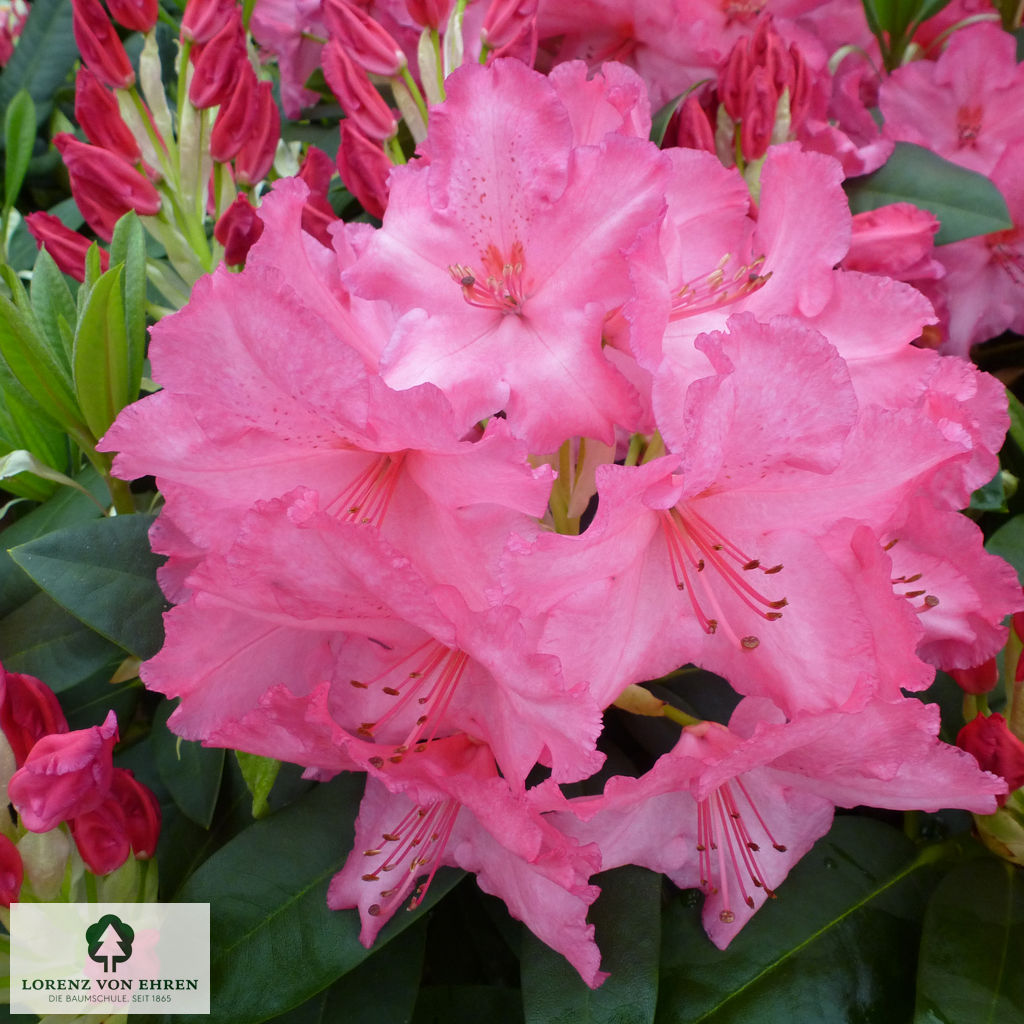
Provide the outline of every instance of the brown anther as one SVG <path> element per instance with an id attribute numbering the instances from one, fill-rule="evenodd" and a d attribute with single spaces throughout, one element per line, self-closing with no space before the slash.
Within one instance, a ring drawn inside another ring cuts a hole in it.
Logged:
<path id="1" fill-rule="evenodd" d="M 399 754 L 396 754 L 389 757 L 388 760 L 392 763 L 397 764 L 401 763 L 404 759 L 403 755 Z"/>
<path id="2" fill-rule="evenodd" d="M 780 844 L 773 844 L 774 849 L 780 852 L 786 852 L 788 848 L 784 845 Z"/>
<path id="3" fill-rule="evenodd" d="M 756 649 L 759 645 L 759 639 L 755 636 L 746 636 L 741 639 L 741 645 L 744 649 L 749 650 Z"/>
<path id="4" fill-rule="evenodd" d="M 369 759 L 369 764 L 374 767 L 378 769 L 384 767 L 384 762 L 383 758 L 378 756 L 374 756 Z"/>
<path id="5" fill-rule="evenodd" d="M 766 574 L 775 574 L 783 570 L 783 564 L 778 564 L 778 565 L 762 570 Z"/>
<path id="6" fill-rule="evenodd" d="M 350 679 L 350 685 L 357 688 L 364 689 L 368 688 L 368 684 L 359 681 L 354 679 Z"/>
<path id="7" fill-rule="evenodd" d="M 707 622 L 706 632 L 710 635 L 716 633 L 718 626 L 718 621 L 715 619 L 709 619 Z"/>
<path id="8" fill-rule="evenodd" d="M 884 544 L 883 550 L 888 551 L 898 543 L 898 538 L 895 538 L 889 542 L 885 546 Z"/>
<path id="9" fill-rule="evenodd" d="M 924 603 L 927 607 L 931 608 L 937 606 L 940 602 L 938 597 L 934 595 L 927 595 L 924 599 Z"/>
<path id="10" fill-rule="evenodd" d="M 750 571 L 759 568 L 760 564 L 759 559 L 752 559 L 742 566 L 743 570 Z"/>
<path id="11" fill-rule="evenodd" d="M 411 671 L 408 676 L 409 679 L 417 679 L 422 677 L 422 673 L 418 671 Z"/>
<path id="12" fill-rule="evenodd" d="M 788 601 L 785 597 L 781 599 L 776 601 L 770 602 L 770 608 L 780 609 L 788 605 Z"/>
<path id="13" fill-rule="evenodd" d="M 381 907 L 377 904 L 372 904 L 368 909 L 368 914 L 372 916 L 379 916 L 381 912 Z"/>
<path id="14" fill-rule="evenodd" d="M 384 693 L 390 696 L 400 696 L 400 691 L 392 687 L 382 687 L 383 693 Z"/>
<path id="15" fill-rule="evenodd" d="M 677 590 L 682 591 L 686 590 L 685 589 L 685 585 L 681 582 L 679 582 L 675 585 L 677 586 Z"/>
<path id="16" fill-rule="evenodd" d="M 733 923 L 735 919 L 734 913 L 730 910 L 721 910 L 719 917 L 720 921 L 727 924 Z"/>
<path id="17" fill-rule="evenodd" d="M 782 616 L 782 612 L 769 612 L 764 615 L 768 620 L 773 621 L 780 619 Z"/>
<path id="18" fill-rule="evenodd" d="M 428 720 L 428 716 L 422 716 L 416 720 L 416 725 L 419 726 L 425 724 Z"/>
<path id="19" fill-rule="evenodd" d="M 748 906 L 752 909 L 755 907 L 755 903 L 752 897 L 748 895 L 745 901 Z"/>
<path id="20" fill-rule="evenodd" d="M 759 852 L 760 849 L 759 844 L 751 841 L 746 844 L 748 849 L 749 849 L 753 852 Z"/>
<path id="21" fill-rule="evenodd" d="M 361 876 L 362 880 L 368 882 L 372 882 L 379 881 L 379 874 L 374 873 Z"/>
<path id="22" fill-rule="evenodd" d="M 703 572 L 705 568 L 705 561 L 702 559 L 700 559 L 696 566 L 696 572 Z"/>
<path id="23" fill-rule="evenodd" d="M 364 853 L 365 856 L 375 856 L 379 855 L 382 851 L 380 848 L 365 850 Z"/>
<path id="24" fill-rule="evenodd" d="M 460 285 L 467 288 L 475 285 L 476 281 L 475 277 L 470 274 L 466 274 L 460 278 Z"/>
<path id="25" fill-rule="evenodd" d="M 402 837 L 398 834 L 394 833 L 383 833 L 382 838 L 389 842 L 393 842 L 397 841 Z"/>

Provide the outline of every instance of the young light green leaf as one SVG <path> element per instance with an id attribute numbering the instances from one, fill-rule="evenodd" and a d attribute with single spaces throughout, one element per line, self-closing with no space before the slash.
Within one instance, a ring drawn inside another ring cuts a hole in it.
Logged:
<path id="1" fill-rule="evenodd" d="M 128 383 L 131 401 L 136 397 L 142 376 L 145 353 L 146 329 L 146 292 L 147 280 L 145 235 L 139 219 L 134 211 L 130 211 L 117 221 L 110 245 L 111 266 L 124 264 L 124 303 L 127 351 Z"/>
<path id="2" fill-rule="evenodd" d="M 91 498 L 91 494 L 73 479 L 47 465 L 35 457 L 31 452 L 24 450 L 16 450 L 0 457 L 0 480 L 5 480 L 23 473 L 30 473 L 41 478 L 74 488 Z"/>
<path id="3" fill-rule="evenodd" d="M 252 798 L 252 816 L 257 819 L 266 816 L 269 810 L 267 800 L 281 767 L 281 762 L 274 759 L 240 751 L 235 751 L 236 756 L 241 772 Z"/>
<path id="4" fill-rule="evenodd" d="M 77 320 L 76 304 L 65 277 L 47 251 L 43 248 L 38 254 L 34 266 L 30 294 L 32 309 L 39 324 L 55 352 L 63 352 L 69 375 L 71 370 L 72 347 L 66 344 L 65 337 L 59 323 L 63 319 L 66 324 L 74 324 Z"/>
<path id="5" fill-rule="evenodd" d="M 163 558 L 152 553 L 147 539 L 154 516 L 136 514 L 119 516 L 68 526 L 11 549 L 11 556 L 40 588 L 89 627 L 130 653 L 144 659 L 151 657 L 159 650 L 163 640 L 163 613 L 167 606 L 156 580 L 156 571 Z"/>
<path id="6" fill-rule="evenodd" d="M 75 335 L 73 357 L 74 382 L 80 408 L 87 424 L 95 437 L 102 436 L 122 408 L 137 397 L 137 390 L 131 391 L 128 345 L 125 320 L 125 306 L 122 288 L 123 266 L 118 264 L 103 274 L 93 287 L 80 317 Z"/>
<path id="7" fill-rule="evenodd" d="M 922 147 L 897 141 L 892 155 L 883 167 L 868 175 L 848 180 L 845 185 L 852 213 L 860 213 L 898 202 L 909 202 L 934 214 L 941 221 L 935 244 L 943 245 L 971 237 L 1009 229 L 1013 226 L 1004 198 L 998 188 L 985 176 L 954 164 Z"/>
<path id="8" fill-rule="evenodd" d="M 31 95 L 22 88 L 13 98 L 7 107 L 4 123 L 4 138 L 6 154 L 4 170 L 4 209 L 9 210 L 14 206 L 29 164 L 36 135 L 36 117 L 35 108 Z"/>
<path id="9" fill-rule="evenodd" d="M 943 879 L 928 903 L 918 963 L 916 1012 L 914 1019 L 919 1024 L 966 1022 L 973 1024 L 1001 1024 L 1024 1019 L 1024 885 L 1019 870 L 1007 863 L 987 857 L 958 866 Z"/>

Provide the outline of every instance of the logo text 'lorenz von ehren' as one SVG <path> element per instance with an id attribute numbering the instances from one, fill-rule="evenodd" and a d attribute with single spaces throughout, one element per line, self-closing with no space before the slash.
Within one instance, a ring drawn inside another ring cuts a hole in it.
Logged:
<path id="1" fill-rule="evenodd" d="M 11 908 L 11 1009 L 12 1013 L 96 1015 L 146 1013 L 209 1014 L 210 995 L 209 904 L 14 904 Z"/>
<path id="2" fill-rule="evenodd" d="M 114 914 L 106 914 L 85 931 L 88 945 L 88 955 L 93 961 L 103 964 L 104 972 L 116 972 L 118 964 L 127 961 L 131 956 L 134 930 Z"/>

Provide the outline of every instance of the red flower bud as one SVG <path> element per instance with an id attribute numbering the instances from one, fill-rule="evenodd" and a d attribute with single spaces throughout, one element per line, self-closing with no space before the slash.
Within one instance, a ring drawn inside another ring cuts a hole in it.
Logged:
<path id="1" fill-rule="evenodd" d="M 982 769 L 992 772 L 1006 779 L 1010 793 L 1024 785 L 1024 743 L 1010 731 L 1002 714 L 993 714 L 989 716 L 979 715 L 962 728 L 957 737 L 957 745 L 974 756 Z M 1006 795 L 998 797 L 999 806 L 1003 806 L 1006 801 Z"/>
<path id="2" fill-rule="evenodd" d="M 91 872 L 97 875 L 106 875 L 120 867 L 127 859 L 132 847 L 128 833 L 125 811 L 115 797 L 108 794 L 96 807 L 75 816 L 70 823 L 71 832 L 80 855 Z"/>
<path id="3" fill-rule="evenodd" d="M 33 676 L 6 672 L 0 667 L 0 728 L 11 747 L 18 767 L 22 766 L 35 743 L 44 736 L 55 733 L 67 733 L 68 727 L 67 722 L 57 699 L 50 688 Z M 31 216 L 51 216 L 44 214 L 36 214 Z"/>
<path id="4" fill-rule="evenodd" d="M 189 88 L 189 101 L 198 109 L 204 109 L 224 103 L 231 95 L 241 72 L 240 63 L 249 63 L 240 15 L 236 10 L 233 16 L 210 41 L 194 52 L 194 71 Z"/>
<path id="5" fill-rule="evenodd" d="M 348 117 L 369 137 L 381 140 L 388 139 L 397 132 L 397 123 L 392 112 L 370 81 L 365 72 L 348 57 L 337 40 L 332 39 L 322 50 L 323 70 L 328 83 Z"/>
<path id="6" fill-rule="evenodd" d="M 236 0 L 188 0 L 182 17 L 181 28 L 183 38 L 199 44 L 207 43 L 224 28 L 234 15 L 237 9 Z"/>
<path id="7" fill-rule="evenodd" d="M 153 185 L 124 159 L 105 149 L 81 143 L 68 133 L 60 133 L 54 139 L 54 143 L 60 152 L 68 171 L 73 195 L 86 221 L 103 238 L 109 241 L 117 220 L 132 208 L 141 215 L 155 215 L 161 208 L 161 198 Z"/>
<path id="8" fill-rule="evenodd" d="M 329 201 L 328 196 L 331 180 L 337 169 L 336 165 L 326 153 L 312 145 L 308 151 L 297 176 L 306 183 L 309 189 L 309 195 L 302 211 L 301 224 L 303 230 L 317 238 L 324 246 L 331 248 L 333 243 L 328 227 L 339 219 Z"/>
<path id="9" fill-rule="evenodd" d="M 239 265 L 244 263 L 250 248 L 261 236 L 264 226 L 262 221 L 246 196 L 242 194 L 229 206 L 218 220 L 214 228 L 214 236 L 225 248 L 225 262 L 230 265 Z"/>
<path id="10" fill-rule="evenodd" d="M 684 102 L 678 114 L 676 137 L 676 146 L 702 150 L 716 154 L 714 132 L 708 116 L 695 93 L 691 93 Z"/>
<path id="11" fill-rule="evenodd" d="M 538 0 L 492 0 L 484 19 L 481 33 L 483 42 L 494 51 L 510 47 L 529 35 L 536 27 Z"/>
<path id="12" fill-rule="evenodd" d="M 135 75 L 121 41 L 106 14 L 99 0 L 72 0 L 73 34 L 83 61 L 104 84 L 112 88 L 127 88 L 135 82 Z"/>
<path id="13" fill-rule="evenodd" d="M 718 92 L 720 101 L 734 122 L 741 120 L 747 82 L 752 69 L 752 64 L 749 52 L 749 39 L 741 38 L 736 43 L 728 55 L 718 75 Z"/>
<path id="14" fill-rule="evenodd" d="M 438 29 L 447 22 L 452 4 L 452 0 L 406 0 L 406 5 L 410 15 L 418 24 L 424 28 Z"/>
<path id="15" fill-rule="evenodd" d="M 156 797 L 150 789 L 135 778 L 130 770 L 115 768 L 110 794 L 119 804 L 124 812 L 126 827 L 132 850 L 138 859 L 149 859 L 155 854 L 161 826 L 161 809 Z"/>
<path id="16" fill-rule="evenodd" d="M 323 0 L 323 15 L 330 33 L 340 43 L 351 58 L 367 72 L 392 77 L 398 74 L 407 64 L 405 54 L 390 33 L 361 9 L 346 0 Z"/>
<path id="17" fill-rule="evenodd" d="M 951 670 L 950 674 L 961 688 L 967 693 L 976 695 L 990 692 L 997 684 L 999 677 L 998 665 L 994 657 L 978 666 L 967 669 Z"/>
<path id="18" fill-rule="evenodd" d="M 241 185 L 252 186 L 266 177 L 272 167 L 280 135 L 280 113 L 273 97 L 272 84 L 266 80 L 257 84 L 255 106 L 256 112 L 249 138 L 235 158 L 236 179 Z"/>
<path id="19" fill-rule="evenodd" d="M 86 255 L 91 244 L 90 240 L 74 230 L 68 228 L 55 216 L 42 212 L 35 212 L 25 217 L 26 226 L 35 239 L 38 247 L 45 248 L 60 270 L 80 282 L 84 282 Z M 101 247 L 100 252 L 101 268 L 105 272 L 109 266 L 109 253 Z"/>
<path id="20" fill-rule="evenodd" d="M 118 735 L 116 715 L 111 710 L 102 725 L 60 734 L 45 735 L 35 743 L 22 766 L 11 778 L 7 793 L 26 828 L 35 832 L 47 832 L 63 821 L 94 809 L 105 799 L 110 788 L 113 773 L 112 752 Z"/>
<path id="21" fill-rule="evenodd" d="M 158 19 L 158 0 L 105 0 L 110 11 L 112 18 L 119 24 L 131 30 L 146 33 L 152 29 Z"/>
<path id="22" fill-rule="evenodd" d="M 755 67 L 752 71 L 746 89 L 740 127 L 741 148 L 745 159 L 749 162 L 763 156 L 771 142 L 778 102 L 778 96 L 769 72 L 764 67 Z"/>
<path id="23" fill-rule="evenodd" d="M 257 78 L 248 60 L 239 66 L 240 74 L 233 92 L 219 108 L 210 138 L 210 153 L 214 160 L 224 164 L 229 161 L 239 152 L 249 136 L 258 112 L 257 99 Z"/>
<path id="24" fill-rule="evenodd" d="M 340 126 L 340 143 L 337 160 L 341 180 L 369 214 L 379 219 L 383 217 L 387 205 L 389 189 L 387 179 L 393 165 L 379 143 L 369 138 L 349 121 L 345 119 Z"/>
<path id="25" fill-rule="evenodd" d="M 24 876 L 24 866 L 20 855 L 15 845 L 7 836 L 0 834 L 0 906 L 9 907 L 12 903 L 17 902 Z"/>
<path id="26" fill-rule="evenodd" d="M 75 116 L 90 142 L 117 154 L 133 164 L 140 160 L 141 154 L 137 141 L 121 117 L 117 101 L 85 65 L 79 68 L 76 80 Z"/>

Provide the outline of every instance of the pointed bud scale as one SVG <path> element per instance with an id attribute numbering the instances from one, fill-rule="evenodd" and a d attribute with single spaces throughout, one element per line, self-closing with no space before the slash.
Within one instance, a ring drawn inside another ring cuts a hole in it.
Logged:
<path id="1" fill-rule="evenodd" d="M 120 867 L 127 859 L 131 851 L 131 847 L 124 810 L 113 795 L 108 795 L 99 805 L 86 812 L 76 815 L 70 822 L 71 831 L 78 851 L 90 871 L 97 875 L 106 875 Z"/>
<path id="2" fill-rule="evenodd" d="M 241 194 L 224 212 L 214 227 L 214 236 L 225 248 L 225 262 L 230 265 L 239 265 L 244 264 L 249 250 L 263 232 L 263 223 L 245 195 Z"/>
<path id="3" fill-rule="evenodd" d="M 19 853 L 13 842 L 6 835 L 0 834 L 0 905 L 8 907 L 18 899 L 24 875 L 24 867 Z"/>
<path id="4" fill-rule="evenodd" d="M 757 67 L 752 70 L 743 99 L 744 104 L 740 124 L 741 148 L 745 159 L 750 162 L 764 155 L 771 141 L 778 104 L 778 97 L 769 72 L 764 67 Z"/>
<path id="5" fill-rule="evenodd" d="M 25 219 L 26 226 L 40 249 L 44 248 L 55 261 L 59 269 L 81 283 L 85 277 L 85 258 L 92 242 L 78 232 L 66 227 L 56 216 L 43 212 L 37 212 L 28 215 Z M 109 252 L 100 248 L 101 269 L 105 272 L 109 266 Z"/>
<path id="6" fill-rule="evenodd" d="M 447 22 L 452 4 L 452 0 L 406 0 L 406 4 L 409 14 L 415 22 L 425 29 L 438 29 Z"/>
<path id="7" fill-rule="evenodd" d="M 324 73 L 329 85 L 348 117 L 369 137 L 383 141 L 393 136 L 397 130 L 397 123 L 392 112 L 370 81 L 365 72 L 352 61 L 337 40 L 331 40 L 324 48 L 322 55 Z"/>
<path id="8" fill-rule="evenodd" d="M 158 17 L 158 0 L 105 0 L 113 20 L 125 28 L 138 32 L 147 33 L 154 27 Z"/>
<path id="9" fill-rule="evenodd" d="M 978 666 L 967 669 L 952 669 L 950 673 L 959 686 L 966 693 L 977 695 L 990 692 L 997 685 L 999 678 L 999 670 L 995 657 Z"/>
<path id="10" fill-rule="evenodd" d="M 973 755 L 981 768 L 1004 778 L 1011 793 L 1024 785 L 1024 743 L 1011 732 L 1003 716 L 997 713 L 989 716 L 979 715 L 962 728 L 957 737 L 957 745 Z M 999 806 L 1004 806 L 1007 796 L 998 797 Z"/>
<path id="11" fill-rule="evenodd" d="M 18 839 L 17 846 L 24 868 L 26 882 L 31 888 L 33 898 L 43 902 L 55 902 L 60 900 L 60 893 L 72 848 L 72 842 L 66 831 L 58 828 L 45 833 L 27 832 Z"/>
<path id="12" fill-rule="evenodd" d="M 538 0 L 493 0 L 484 19 L 481 36 L 484 43 L 493 50 L 500 50 L 513 45 L 531 33 L 536 27 Z"/>
<path id="13" fill-rule="evenodd" d="M 346 0 L 324 0 L 323 14 L 332 38 L 337 39 L 352 59 L 368 73 L 392 77 L 398 75 L 407 65 L 407 60 L 401 48 L 391 35 L 381 25 L 362 10 Z"/>
<path id="14" fill-rule="evenodd" d="M 325 152 L 311 145 L 297 176 L 309 186 L 309 195 L 303 207 L 301 221 L 302 229 L 315 237 L 328 248 L 332 248 L 332 242 L 328 227 L 339 219 L 329 201 L 328 196 L 331 180 L 337 169 L 335 164 Z"/>
<path id="15" fill-rule="evenodd" d="M 370 215 L 382 220 L 388 202 L 388 176 L 393 166 L 380 143 L 369 138 L 361 132 L 350 122 L 346 120 L 340 124 L 340 143 L 337 160 L 340 177 L 349 190 Z"/>
<path id="16" fill-rule="evenodd" d="M 127 88 L 135 82 L 135 74 L 120 39 L 105 12 L 99 0 L 72 0 L 73 24 L 73 34 L 83 61 L 104 84 L 112 88 Z"/>
<path id="17" fill-rule="evenodd" d="M 18 767 L 22 766 L 35 743 L 45 735 L 68 732 L 68 725 L 56 697 L 50 688 L 33 676 L 6 672 L 0 666 L 0 728 L 11 747 Z"/>
<path id="18" fill-rule="evenodd" d="M 198 109 L 205 109 L 225 103 L 230 97 L 241 72 L 241 63 L 249 63 L 245 43 L 245 38 L 240 16 L 236 11 L 232 17 L 210 41 L 194 52 L 194 72 L 189 88 L 189 101 Z"/>
<path id="19" fill-rule="evenodd" d="M 697 149 L 716 154 L 714 130 L 703 107 L 695 93 L 691 93 L 684 102 L 678 114 L 676 137 L 676 145 L 683 148 Z"/>
<path id="20" fill-rule="evenodd" d="M 86 66 L 82 64 L 76 78 L 75 117 L 91 143 L 115 153 L 134 165 L 140 159 L 141 153 L 137 141 L 121 117 L 117 101 Z"/>
<path id="21" fill-rule="evenodd" d="M 34 832 L 46 832 L 68 819 L 93 809 L 105 799 L 110 787 L 113 773 L 112 752 L 118 736 L 116 715 L 111 710 L 102 726 L 45 736 L 34 745 L 24 764 L 15 774 L 9 783 L 8 794 L 25 827 Z"/>
<path id="22" fill-rule="evenodd" d="M 733 47 L 719 73 L 718 82 L 718 91 L 721 103 L 732 120 L 737 121 L 742 117 L 743 103 L 747 83 L 752 67 L 749 51 L 749 40 L 741 38 Z"/>
<path id="23" fill-rule="evenodd" d="M 216 162 L 225 163 L 237 155 L 249 137 L 259 111 L 257 100 L 257 79 L 250 63 L 247 59 L 239 65 L 239 74 L 234 90 L 219 108 L 210 137 L 210 154 Z"/>
<path id="24" fill-rule="evenodd" d="M 235 0 L 188 0 L 182 17 L 181 26 L 182 38 L 201 45 L 207 43 L 223 29 L 233 17 L 237 8 Z"/>
<path id="25" fill-rule="evenodd" d="M 130 770 L 115 768 L 110 792 L 112 797 L 120 806 L 124 814 L 126 831 L 134 854 L 138 859 L 149 859 L 155 854 L 161 826 L 161 809 L 155 794 L 146 786 L 137 780 Z"/>
<path id="26" fill-rule="evenodd" d="M 161 208 L 161 197 L 152 184 L 126 161 L 108 150 L 82 143 L 67 133 L 59 133 L 53 140 L 68 170 L 73 195 L 85 219 L 100 236 L 107 240 L 111 238 L 116 221 L 131 209 L 142 215 L 155 215 Z"/>
<path id="27" fill-rule="evenodd" d="M 243 186 L 255 185 L 266 177 L 272 167 L 280 135 L 280 113 L 273 96 L 272 85 L 268 80 L 257 84 L 255 105 L 256 113 L 249 138 L 235 158 L 236 180 Z"/>

